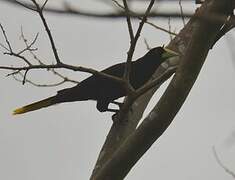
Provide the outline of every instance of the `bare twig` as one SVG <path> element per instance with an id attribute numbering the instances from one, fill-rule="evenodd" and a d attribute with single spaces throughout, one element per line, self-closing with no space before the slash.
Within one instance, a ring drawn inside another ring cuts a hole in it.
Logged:
<path id="1" fill-rule="evenodd" d="M 220 167 L 222 167 L 222 170 L 223 168 L 225 172 L 230 175 L 234 178 L 235 178 L 235 173 L 225 166 L 221 161 L 218 155 L 214 146 L 212 148 L 214 156 L 216 160 Z"/>
<path id="2" fill-rule="evenodd" d="M 171 31 L 171 20 L 169 16 L 168 21 L 168 26 L 170 33 Z M 172 34 L 169 33 L 170 40 L 172 40 L 173 39 Z"/>
<path id="3" fill-rule="evenodd" d="M 148 7 L 147 8 L 145 13 L 139 25 L 138 29 L 136 33 L 135 38 L 133 43 L 135 43 L 131 46 L 135 46 L 140 35 L 140 31 L 141 32 L 145 22 L 146 22 L 147 18 L 148 17 L 151 10 L 154 4 L 155 0 L 151 0 Z"/>
<path id="4" fill-rule="evenodd" d="M 57 83 L 46 84 L 36 83 L 35 82 L 30 80 L 26 78 L 24 81 L 34 86 L 39 87 L 53 87 L 61 85 L 65 83 L 66 81 L 67 80 L 63 80 Z M 18 78 L 17 78 L 16 74 L 12 74 L 14 75 L 11 77 L 15 78 L 13 79 L 21 83 L 23 82 L 23 80 Z M 22 78 L 23 74 L 22 73 L 18 73 Z"/>
<path id="5" fill-rule="evenodd" d="M 56 83 L 45 84 L 37 83 L 36 83 L 28 79 L 26 79 L 26 83 L 27 82 L 34 86 L 41 87 L 53 87 L 61 85 L 67 82 L 74 83 L 74 84 L 78 84 L 80 82 L 72 80 L 67 78 L 63 76 L 62 77 L 61 76 L 62 80 Z M 18 80 L 21 82 L 22 82 L 20 79 Z M 20 73 L 21 75 L 22 77 L 22 73 Z"/>
<path id="6" fill-rule="evenodd" d="M 19 5 L 23 7 L 32 11 L 36 11 L 35 7 L 30 4 L 21 2 L 17 0 L 11 0 L 7 2 L 14 3 L 17 5 Z"/>
<path id="7" fill-rule="evenodd" d="M 7 36 L 5 31 L 1 23 L 0 22 L 0 27 L 2 32 L 7 45 L 8 45 L 8 48 L 2 45 L 2 47 L 3 47 L 7 50 L 11 52 L 12 52 L 11 44 L 10 43 Z"/>
<path id="8" fill-rule="evenodd" d="M 45 0 L 45 1 L 42 6 L 41 9 L 43 10 L 46 5 L 48 1 L 49 0 Z"/>
<path id="9" fill-rule="evenodd" d="M 123 0 L 123 2 L 126 14 L 127 23 L 130 37 L 130 38 L 131 43 L 134 39 L 134 35 L 131 21 L 130 16 L 130 11 L 126 0 Z"/>
<path id="10" fill-rule="evenodd" d="M 184 14 L 181 0 L 179 0 L 180 11 L 182 19 L 182 20 L 184 27 L 186 23 L 185 22 Z"/>
<path id="11" fill-rule="evenodd" d="M 56 75 L 62 79 L 66 82 L 70 82 L 76 84 L 80 83 L 78 82 L 80 81 L 74 80 L 73 80 L 67 77 L 56 71 L 54 70 L 56 69 L 51 69 L 52 73 Z"/>
<path id="12" fill-rule="evenodd" d="M 35 51 L 38 49 L 36 48 L 32 48 L 32 47 L 36 42 L 37 39 L 39 35 L 39 34 L 38 32 L 32 42 L 28 44 L 26 39 L 25 38 L 23 39 L 26 46 L 25 48 L 18 52 L 18 54 L 21 54 L 25 52 L 26 51 L 31 51 L 29 52 Z M 21 31 L 22 33 L 22 29 L 21 27 Z"/>
<path id="13" fill-rule="evenodd" d="M 146 24 L 148 24 L 153 27 L 164 32 L 174 36 L 178 35 L 176 33 L 171 31 L 172 30 L 168 30 L 159 26 L 155 25 L 155 24 L 148 21 L 146 21 Z"/>
<path id="14" fill-rule="evenodd" d="M 26 70 L 23 76 L 22 84 L 24 85 L 26 81 L 26 77 L 29 70 Z"/>
<path id="15" fill-rule="evenodd" d="M 55 59 L 58 64 L 61 63 L 56 47 L 55 43 L 50 30 L 46 20 L 43 13 L 43 10 L 45 6 L 48 1 L 46 0 L 42 7 L 40 7 L 38 3 L 37 4 L 36 0 L 31 0 L 34 4 L 36 6 L 36 10 L 38 13 L 42 21 L 46 31 L 49 38 L 50 42 L 53 52 Z"/>
<path id="16" fill-rule="evenodd" d="M 0 46 L 7 51 L 9 51 L 9 50 L 6 46 L 1 43 L 0 42 Z"/>
<path id="17" fill-rule="evenodd" d="M 7 74 L 6 77 L 13 76 L 21 72 L 19 71 L 21 70 L 16 70 L 12 72 Z"/>
<path id="18" fill-rule="evenodd" d="M 147 50 L 150 50 L 151 48 L 146 38 L 144 38 L 144 42 L 146 46 Z"/>

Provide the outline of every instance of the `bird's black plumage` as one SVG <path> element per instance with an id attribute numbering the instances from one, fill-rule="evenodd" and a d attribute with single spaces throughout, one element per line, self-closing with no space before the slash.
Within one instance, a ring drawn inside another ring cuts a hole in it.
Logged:
<path id="1" fill-rule="evenodd" d="M 98 75 L 92 75 L 75 86 L 74 87 L 65 89 L 58 91 L 57 95 L 35 103 L 25 106 L 14 111 L 14 114 L 19 114 L 45 107 L 55 104 L 59 103 L 77 101 L 93 100 L 97 101 L 97 109 L 101 112 L 107 111 L 109 103 L 113 102 L 114 100 L 127 95 L 125 88 L 118 82 L 106 77 Z M 174 52 L 166 49 L 162 47 L 157 47 L 152 49 L 142 57 L 135 61 L 131 62 L 130 83 L 134 89 L 137 89 L 144 85 L 151 77 L 156 70 L 164 60 L 170 57 L 178 55 Z M 107 68 L 103 70 L 104 73 L 121 78 L 123 77 L 125 69 L 125 63 L 120 63 Z"/>

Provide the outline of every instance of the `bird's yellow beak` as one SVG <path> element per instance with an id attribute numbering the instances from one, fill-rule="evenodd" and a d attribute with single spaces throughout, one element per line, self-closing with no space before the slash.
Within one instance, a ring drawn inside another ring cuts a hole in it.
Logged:
<path id="1" fill-rule="evenodd" d="M 162 58 L 165 59 L 171 58 L 172 57 L 179 56 L 179 53 L 176 52 L 167 48 L 163 48 L 165 52 L 162 54 Z"/>

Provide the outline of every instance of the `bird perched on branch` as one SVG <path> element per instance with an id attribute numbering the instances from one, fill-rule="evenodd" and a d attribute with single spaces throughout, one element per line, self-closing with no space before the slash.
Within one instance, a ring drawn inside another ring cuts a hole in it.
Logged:
<path id="1" fill-rule="evenodd" d="M 115 100 L 119 98 L 127 95 L 127 91 L 125 87 L 121 83 L 110 78 L 99 75 L 92 75 L 75 86 L 74 87 L 65 89 L 58 91 L 56 95 L 34 103 L 25 106 L 14 110 L 13 114 L 20 114 L 50 106 L 56 104 L 60 103 L 78 101 L 93 100 L 97 101 L 97 109 L 101 112 L 109 111 L 114 112 L 118 111 L 107 107 L 111 103 L 115 103 L 114 99 Z M 131 62 L 131 70 L 129 75 L 129 79 L 131 86 L 135 89 L 137 89 L 144 85 L 151 77 L 156 70 L 162 62 L 171 57 L 178 56 L 176 52 L 163 47 L 156 47 L 147 52 L 144 56 L 136 60 Z M 126 63 L 120 63 L 107 68 L 102 71 L 102 72 L 119 78 L 123 78 L 125 70 Z"/>

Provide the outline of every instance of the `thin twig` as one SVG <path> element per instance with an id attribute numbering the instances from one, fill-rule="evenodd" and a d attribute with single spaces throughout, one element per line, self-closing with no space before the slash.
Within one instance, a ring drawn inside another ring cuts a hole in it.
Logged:
<path id="1" fill-rule="evenodd" d="M 21 33 L 20 38 L 22 38 L 26 48 L 24 48 L 28 50 L 28 51 L 37 62 L 41 65 L 46 65 L 39 59 L 38 58 L 35 53 L 30 49 L 32 48 L 29 48 L 32 43 L 33 44 L 34 41 L 33 40 L 31 44 L 29 44 L 28 45 L 28 41 L 25 36 L 23 31 L 23 27 L 21 27 Z M 37 39 L 39 34 L 38 32 L 35 38 L 36 39 Z"/>
<path id="2" fill-rule="evenodd" d="M 20 59 L 21 59 L 30 66 L 31 66 L 31 64 L 27 59 L 27 58 L 21 55 L 19 55 L 19 54 L 12 51 L 13 52 L 4 52 L 4 55 L 7 55 L 16 57 Z"/>
<path id="3" fill-rule="evenodd" d="M 27 79 L 27 77 L 26 77 L 28 72 L 30 71 L 28 70 L 26 70 L 23 76 L 22 84 L 24 85 Z"/>
<path id="4" fill-rule="evenodd" d="M 130 16 L 130 11 L 126 0 L 123 0 L 123 2 L 126 14 L 126 17 L 128 28 L 129 33 L 130 37 L 130 38 L 131 43 L 134 39 L 134 35 L 131 21 Z"/>
<path id="5" fill-rule="evenodd" d="M 45 0 L 45 1 L 42 6 L 41 9 L 43 10 L 46 5 L 48 1 L 49 0 Z"/>
<path id="6" fill-rule="evenodd" d="M 8 48 L 5 47 L 5 49 L 11 52 L 12 52 L 11 44 L 10 43 L 7 36 L 5 31 L 1 23 L 0 22 L 0 27 L 3 34 L 5 40 L 8 46 Z M 4 47 L 3 45 L 2 47 Z"/>
<path id="7" fill-rule="evenodd" d="M 146 46 L 147 50 L 150 50 L 151 48 L 146 38 L 144 38 L 144 42 Z"/>
<path id="8" fill-rule="evenodd" d="M 23 7 L 32 11 L 36 11 L 37 10 L 33 8 L 35 7 L 30 4 L 25 3 L 15 0 L 11 0 L 7 2 L 12 2 Z"/>
<path id="9" fill-rule="evenodd" d="M 21 72 L 19 71 L 21 70 L 18 70 L 14 71 L 11 73 L 9 73 L 5 76 L 7 77 L 15 75 Z"/>
<path id="10" fill-rule="evenodd" d="M 50 42 L 53 52 L 55 59 L 58 64 L 61 63 L 56 47 L 55 43 L 50 30 L 46 20 L 43 13 L 43 8 L 45 7 L 47 1 L 46 0 L 44 4 L 43 4 L 44 6 L 42 7 L 40 7 L 38 3 L 35 0 L 31 0 L 34 4 L 36 6 L 36 10 L 38 13 L 42 21 L 46 31 L 49 38 Z"/>
<path id="11" fill-rule="evenodd" d="M 183 24 L 185 27 L 186 22 L 185 21 L 183 9 L 182 5 L 181 0 L 179 0 L 180 11 L 182 19 Z"/>
<path id="12" fill-rule="evenodd" d="M 157 29 L 167 33 L 171 35 L 177 36 L 176 35 L 178 34 L 176 33 L 171 31 L 156 25 L 155 24 L 148 21 L 146 21 L 146 24 L 148 24 Z"/>
<path id="13" fill-rule="evenodd" d="M 0 42 L 0 46 L 7 51 L 9 51 L 9 49 L 1 43 Z"/>
<path id="14" fill-rule="evenodd" d="M 168 21 L 168 26 L 170 32 L 171 30 L 171 20 L 169 16 Z M 169 34 L 170 40 L 172 40 L 173 39 L 172 34 Z"/>
<path id="15" fill-rule="evenodd" d="M 225 170 L 225 172 L 232 176 L 234 179 L 235 177 L 235 173 L 226 167 L 221 161 L 218 155 L 214 146 L 212 148 L 214 156 L 217 162 L 220 166 L 221 167 Z"/>
<path id="16" fill-rule="evenodd" d="M 26 51 L 32 51 L 30 52 L 35 51 L 38 49 L 36 48 L 31 48 L 36 42 L 39 35 L 39 34 L 38 32 L 32 42 L 28 44 L 26 39 L 23 39 L 25 44 L 27 44 L 27 46 L 25 48 L 18 52 L 19 55 L 25 52 Z M 21 30 L 22 32 L 22 27 Z"/>
<path id="17" fill-rule="evenodd" d="M 69 82 L 70 81 L 63 80 L 59 82 L 55 83 L 47 84 L 36 83 L 28 79 L 25 79 L 25 83 L 26 82 L 34 86 L 39 87 L 53 87 L 61 85 L 65 83 L 65 82 Z M 13 75 L 14 80 L 18 81 L 18 82 L 22 83 L 23 80 L 20 79 L 16 77 L 16 74 Z M 21 73 L 19 73 L 22 78 L 23 74 Z"/>
<path id="18" fill-rule="evenodd" d="M 51 72 L 56 75 L 62 79 L 66 82 L 70 82 L 76 84 L 80 83 L 78 82 L 80 81 L 73 80 L 65 76 L 58 72 L 53 69 L 51 69 Z"/>

